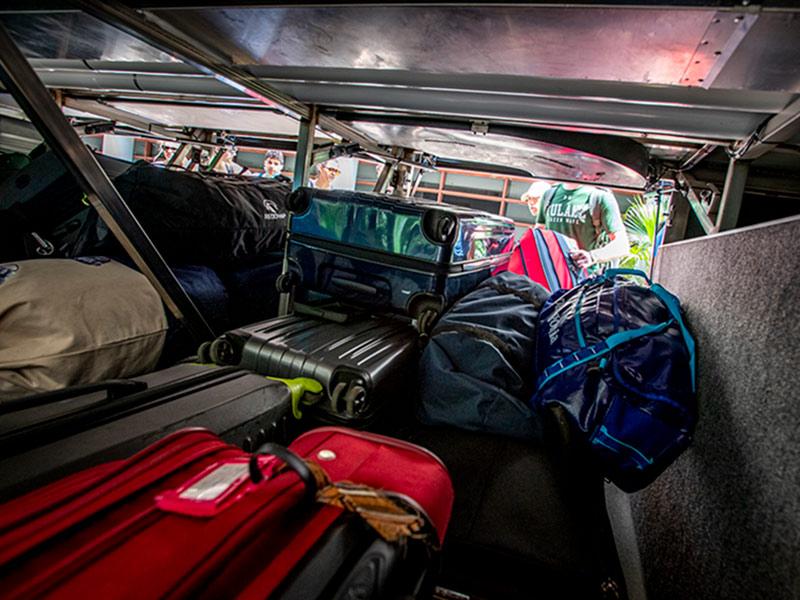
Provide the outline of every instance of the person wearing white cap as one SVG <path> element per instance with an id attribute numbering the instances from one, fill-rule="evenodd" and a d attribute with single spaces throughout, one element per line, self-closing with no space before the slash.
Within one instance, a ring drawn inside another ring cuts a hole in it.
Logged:
<path id="1" fill-rule="evenodd" d="M 316 173 L 312 168 L 312 173 L 309 178 L 309 187 L 320 189 L 329 190 L 336 178 L 340 175 L 341 171 L 338 161 L 333 159 L 321 164 L 316 167 Z"/>
<path id="2" fill-rule="evenodd" d="M 225 145 L 223 149 L 223 154 L 216 164 L 213 169 L 215 172 L 227 174 L 240 174 L 246 169 L 234 161 L 237 155 L 237 148 L 232 145 Z"/>
<path id="3" fill-rule="evenodd" d="M 537 180 L 532 183 L 527 191 L 519 198 L 523 201 L 526 202 L 535 222 L 537 218 L 539 210 L 541 199 L 544 194 L 551 186 L 548 182 Z"/>
<path id="4" fill-rule="evenodd" d="M 153 160 L 151 164 L 164 166 L 168 164 L 173 155 L 179 146 L 176 142 L 165 141 L 160 144 L 158 154 Z"/>

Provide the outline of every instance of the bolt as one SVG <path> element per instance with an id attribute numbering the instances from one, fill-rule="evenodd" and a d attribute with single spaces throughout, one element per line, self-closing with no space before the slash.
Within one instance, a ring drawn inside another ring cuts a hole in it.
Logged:
<path id="1" fill-rule="evenodd" d="M 704 80 L 703 78 L 699 78 L 698 81 L 699 82 L 703 82 Z"/>
<path id="2" fill-rule="evenodd" d="M 714 53 L 715 56 L 719 56 L 723 53 L 722 52 L 718 50 L 714 52 Z"/>
<path id="3" fill-rule="evenodd" d="M 707 40 L 705 40 L 701 42 L 701 45 L 705 45 L 704 46 L 709 44 L 709 41 Z"/>

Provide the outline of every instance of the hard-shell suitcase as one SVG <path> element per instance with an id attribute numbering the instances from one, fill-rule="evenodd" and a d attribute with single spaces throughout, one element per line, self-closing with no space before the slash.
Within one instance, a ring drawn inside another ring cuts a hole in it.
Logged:
<path id="1" fill-rule="evenodd" d="M 181 364 L 157 372 L 132 379 L 110 381 L 15 399 L 0 405 L 0 498 L 7 498 L 87 467 L 130 455 L 172 431 L 187 427 L 206 427 L 230 442 L 251 450 L 265 441 L 282 440 L 290 413 L 290 392 L 286 385 L 239 369 L 193 364 Z"/>
<path id="2" fill-rule="evenodd" d="M 419 353 L 417 333 L 407 321 L 389 316 L 375 316 L 362 314 L 352 316 L 343 323 L 315 317 L 296 315 L 272 319 L 226 333 L 211 344 L 210 358 L 221 364 L 235 365 L 264 375 L 285 378 L 307 377 L 318 381 L 323 387 L 323 399 L 303 410 L 326 422 L 359 427 L 370 425 L 384 413 L 400 414 L 405 409 L 412 410 L 407 398 L 414 390 Z"/>
<path id="3" fill-rule="evenodd" d="M 128 459 L 96 466 L 3 505 L 0 511 L 0 587 L 5 598 L 41 597 L 86 598 L 378 598 L 394 587 L 413 586 L 430 563 L 430 552 L 443 543 L 454 495 L 446 468 L 432 453 L 406 442 L 339 428 L 324 428 L 305 433 L 287 449 L 270 444 L 256 456 L 226 444 L 206 430 L 193 429 L 176 432 Z"/>
<path id="4" fill-rule="evenodd" d="M 508 260 L 515 231 L 512 220 L 485 212 L 413 198 L 405 199 L 368 193 L 301 188 L 290 195 L 289 207 L 293 214 L 289 251 L 290 265 L 299 280 L 296 287 L 301 291 L 312 290 L 340 299 L 407 314 L 418 320 L 427 314 L 425 326 L 452 303 L 475 287 L 499 265 Z"/>

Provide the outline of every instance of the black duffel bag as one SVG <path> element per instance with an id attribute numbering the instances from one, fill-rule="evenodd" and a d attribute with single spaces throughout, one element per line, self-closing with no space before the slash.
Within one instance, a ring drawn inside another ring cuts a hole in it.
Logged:
<path id="1" fill-rule="evenodd" d="M 286 200 L 291 190 L 289 184 L 265 178 L 176 171 L 139 161 L 114 180 L 115 185 L 146 232 L 168 262 L 176 264 L 202 264 L 214 267 L 244 265 L 268 257 L 271 252 L 282 249 L 285 234 Z"/>
<path id="2" fill-rule="evenodd" d="M 436 324 L 422 356 L 420 368 L 421 400 L 419 418 L 427 424 L 456 426 L 463 429 L 488 432 L 529 439 L 540 439 L 543 434 L 542 424 L 528 404 L 535 380 L 534 363 L 538 312 L 550 293 L 544 287 L 521 275 L 506 272 L 486 280 L 455 304 Z"/>
<path id="3" fill-rule="evenodd" d="M 0 261 L 13 261 L 34 258 L 51 258 L 72 257 L 94 254 L 109 234 L 104 224 L 100 223 L 96 213 L 89 205 L 83 192 L 72 175 L 57 156 L 42 145 L 32 152 L 27 165 L 7 177 L 0 185 Z M 97 154 L 96 159 L 110 177 L 121 173 L 130 166 L 129 162 Z"/>

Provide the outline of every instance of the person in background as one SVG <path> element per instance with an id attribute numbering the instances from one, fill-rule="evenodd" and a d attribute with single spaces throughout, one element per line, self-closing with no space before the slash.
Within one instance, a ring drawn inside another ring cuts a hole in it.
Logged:
<path id="1" fill-rule="evenodd" d="M 338 161 L 334 159 L 332 159 L 313 168 L 309 177 L 309 187 L 326 190 L 331 189 L 332 184 L 341 172 Z"/>
<path id="2" fill-rule="evenodd" d="M 166 166 L 174 154 L 177 150 L 178 146 L 172 142 L 164 142 L 159 145 L 158 153 L 151 163 L 151 164 L 159 166 Z"/>
<path id="3" fill-rule="evenodd" d="M 246 169 L 235 162 L 237 150 L 235 146 L 229 145 L 225 145 L 222 157 L 218 160 L 213 169 L 214 172 L 229 174 L 240 174 Z"/>
<path id="4" fill-rule="evenodd" d="M 263 163 L 263 172 L 260 176 L 264 178 L 273 179 L 277 181 L 289 182 L 289 178 L 281 174 L 285 164 L 285 159 L 283 153 L 277 150 L 269 150 L 265 155 Z"/>
<path id="5" fill-rule="evenodd" d="M 536 220 L 546 228 L 568 236 L 576 240 L 579 249 L 571 253 L 571 258 L 579 268 L 587 268 L 604 263 L 610 263 L 629 254 L 630 250 L 628 238 L 617 202 L 613 194 L 607 189 L 576 183 L 561 183 L 552 187 L 542 196 Z M 594 271 L 601 270 L 595 266 Z"/>
<path id="6" fill-rule="evenodd" d="M 542 197 L 552 185 L 547 182 L 539 180 L 532 183 L 527 191 L 519 198 L 526 203 L 536 224 Z"/>

